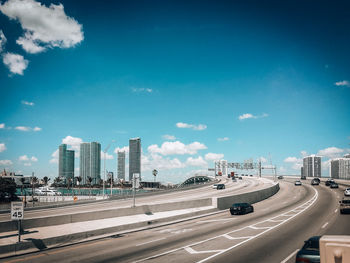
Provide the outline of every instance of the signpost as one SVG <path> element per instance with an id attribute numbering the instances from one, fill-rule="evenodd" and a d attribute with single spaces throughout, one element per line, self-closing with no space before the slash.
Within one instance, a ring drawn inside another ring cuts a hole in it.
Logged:
<path id="1" fill-rule="evenodd" d="M 134 173 L 133 176 L 132 184 L 133 192 L 133 207 L 135 207 L 135 193 L 137 187 L 138 189 L 140 184 L 139 182 L 140 180 L 139 173 Z"/>
<path id="2" fill-rule="evenodd" d="M 18 242 L 22 241 L 21 240 L 21 221 L 24 217 L 24 206 L 23 202 L 11 202 L 11 220 L 17 220 L 18 222 Z"/>

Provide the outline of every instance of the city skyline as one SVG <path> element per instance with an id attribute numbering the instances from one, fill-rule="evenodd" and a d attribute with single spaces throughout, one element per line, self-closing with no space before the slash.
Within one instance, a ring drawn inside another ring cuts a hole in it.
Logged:
<path id="1" fill-rule="evenodd" d="M 248 159 L 262 159 L 263 163 L 276 165 L 278 174 L 300 174 L 304 157 L 313 154 L 322 156 L 322 176 L 329 176 L 330 160 L 350 153 L 350 59 L 350 37 L 347 33 L 350 23 L 348 12 L 350 5 L 347 1 L 311 1 L 295 4 L 295 1 L 201 1 L 200 5 L 195 1 L 164 2 L 160 1 L 83 1 L 41 1 L 27 0 L 29 9 L 24 8 L 20 0 L 7 0 L 0 3 L 0 88 L 2 97 L 0 123 L 0 168 L 27 175 L 33 172 L 39 177 L 48 176 L 52 179 L 57 176 L 59 155 L 58 146 L 62 144 L 75 151 L 75 163 L 79 163 L 81 142 L 99 141 L 103 150 L 112 142 L 107 154 L 101 153 L 101 159 L 106 158 L 106 170 L 116 173 L 117 151 L 124 151 L 129 154 L 128 143 L 130 138 L 142 137 L 141 166 L 143 181 L 153 181 L 152 169 L 158 169 L 157 181 L 179 183 L 195 173 L 208 173 L 207 168 L 213 168 L 214 161 L 223 159 L 229 162 L 242 162 Z M 74 173 L 81 174 L 77 164 Z M 62 25 L 59 29 L 51 25 Z M 126 163 L 126 175 L 129 168 Z"/>

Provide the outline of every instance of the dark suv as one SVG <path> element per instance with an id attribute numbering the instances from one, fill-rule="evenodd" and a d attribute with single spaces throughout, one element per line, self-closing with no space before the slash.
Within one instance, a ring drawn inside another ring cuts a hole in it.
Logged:
<path id="1" fill-rule="evenodd" d="M 223 184 L 218 184 L 217 186 L 217 190 L 220 190 L 225 189 L 225 185 Z"/>
<path id="2" fill-rule="evenodd" d="M 304 245 L 297 253 L 296 258 L 296 262 L 302 262 L 319 263 L 320 261 L 320 253 L 319 244 L 320 236 L 313 236 L 306 241 L 305 240 Z"/>
<path id="3" fill-rule="evenodd" d="M 326 186 L 329 186 L 333 183 L 335 183 L 334 179 L 327 179 L 327 181 L 325 183 Z"/>
<path id="4" fill-rule="evenodd" d="M 230 207 L 230 211 L 231 215 L 242 214 L 251 213 L 249 212 L 254 212 L 254 210 L 253 206 L 248 203 L 235 203 Z"/>

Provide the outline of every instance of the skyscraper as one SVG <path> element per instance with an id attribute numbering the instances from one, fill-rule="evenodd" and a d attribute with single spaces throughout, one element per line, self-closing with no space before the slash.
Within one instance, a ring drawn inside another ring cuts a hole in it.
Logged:
<path id="1" fill-rule="evenodd" d="M 350 157 L 344 156 L 344 158 L 339 158 L 331 160 L 330 170 L 331 176 L 332 178 L 337 179 L 350 180 Z"/>
<path id="2" fill-rule="evenodd" d="M 119 180 L 125 180 L 125 152 L 123 151 L 118 151 L 118 160 L 117 175 Z"/>
<path id="3" fill-rule="evenodd" d="M 139 138 L 133 138 L 129 140 L 129 181 L 132 181 L 133 175 L 134 173 L 138 173 L 140 177 L 140 181 L 141 179 L 141 139 Z"/>
<path id="4" fill-rule="evenodd" d="M 92 184 L 99 184 L 101 177 L 100 175 L 101 171 L 101 147 L 100 143 L 94 142 L 90 142 L 92 143 L 81 143 L 80 146 L 80 175 L 82 178 L 82 183 L 87 185 L 88 181 L 88 177 L 92 177 Z"/>
<path id="5" fill-rule="evenodd" d="M 58 172 L 59 177 L 64 178 L 74 178 L 74 156 L 75 154 L 73 150 L 67 150 L 67 145 L 65 144 L 61 144 L 59 147 L 59 174 Z"/>
<path id="6" fill-rule="evenodd" d="M 303 160 L 303 175 L 307 177 L 316 177 L 320 178 L 321 176 L 321 156 L 311 155 L 310 156 L 304 157 Z"/>

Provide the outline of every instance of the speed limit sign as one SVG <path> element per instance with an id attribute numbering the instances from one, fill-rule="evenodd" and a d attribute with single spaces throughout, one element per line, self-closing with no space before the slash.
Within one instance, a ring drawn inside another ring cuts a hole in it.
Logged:
<path id="1" fill-rule="evenodd" d="M 24 211 L 23 202 L 11 202 L 11 220 L 19 220 L 23 219 L 24 214 L 23 209 Z"/>

